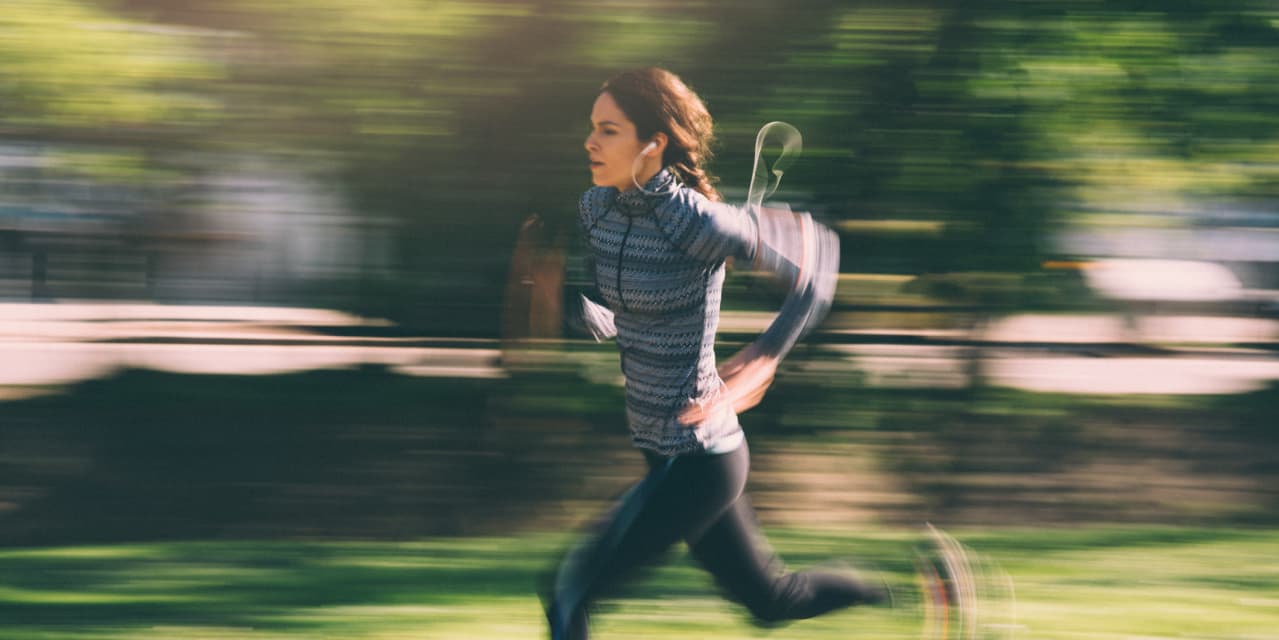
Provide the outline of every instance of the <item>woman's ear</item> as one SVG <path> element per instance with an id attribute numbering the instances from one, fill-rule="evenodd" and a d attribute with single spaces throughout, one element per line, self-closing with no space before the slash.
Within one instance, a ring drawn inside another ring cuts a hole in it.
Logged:
<path id="1" fill-rule="evenodd" d="M 658 132 L 654 136 L 652 140 L 646 148 L 650 148 L 653 150 L 646 152 L 646 155 L 651 155 L 659 158 L 664 157 L 664 153 L 669 139 L 665 133 Z"/>

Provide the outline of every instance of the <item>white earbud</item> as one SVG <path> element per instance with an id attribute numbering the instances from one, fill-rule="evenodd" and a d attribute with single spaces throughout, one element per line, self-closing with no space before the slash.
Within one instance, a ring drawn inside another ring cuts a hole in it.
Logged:
<path id="1" fill-rule="evenodd" d="M 644 158 L 658 147 L 658 141 L 652 141 L 642 149 L 639 155 L 634 158 L 631 169 L 631 175 L 632 183 L 642 192 L 648 193 L 644 189 L 643 185 L 640 185 L 636 176 L 636 172 L 644 162 Z"/>

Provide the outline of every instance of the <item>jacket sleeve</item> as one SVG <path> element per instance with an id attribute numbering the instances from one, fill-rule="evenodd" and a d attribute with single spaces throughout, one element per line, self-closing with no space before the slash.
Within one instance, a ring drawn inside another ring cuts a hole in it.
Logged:
<path id="1" fill-rule="evenodd" d="M 840 248 L 838 236 L 829 228 L 817 222 L 808 213 L 796 213 L 783 209 L 762 209 L 760 213 L 761 247 L 756 259 L 757 267 L 779 275 L 790 287 L 777 317 L 756 341 L 763 353 L 781 358 L 801 339 L 824 320 L 832 304 L 838 281 Z"/>
<path id="2" fill-rule="evenodd" d="M 657 208 L 658 221 L 673 244 L 692 257 L 708 264 L 715 264 L 731 256 L 751 262 L 755 269 L 771 273 L 787 288 L 788 293 L 778 315 L 756 342 L 765 354 L 781 358 L 805 335 L 821 322 L 829 311 L 834 296 L 839 266 L 839 241 L 834 232 L 813 220 L 810 214 L 793 212 L 786 208 L 762 208 L 755 216 L 745 209 L 708 200 L 699 194 L 686 192 Z"/>
<path id="3" fill-rule="evenodd" d="M 567 307 L 565 315 L 568 329 L 573 333 L 590 336 L 598 342 L 616 337 L 617 332 L 614 322 L 614 314 L 606 305 L 597 287 L 594 253 L 589 242 L 590 230 L 603 211 L 601 199 L 605 194 L 596 188 L 585 192 L 579 203 L 577 253 L 580 257 L 577 268 L 566 280 L 570 289 L 564 297 Z"/>

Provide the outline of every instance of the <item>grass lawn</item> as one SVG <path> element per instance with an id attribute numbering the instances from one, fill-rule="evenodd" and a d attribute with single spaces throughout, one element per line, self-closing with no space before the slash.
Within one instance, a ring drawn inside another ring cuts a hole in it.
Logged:
<path id="1" fill-rule="evenodd" d="M 535 585 L 540 572 L 548 568 L 569 538 L 551 534 L 500 538 L 427 540 L 411 542 L 183 542 L 0 550 L 0 640 L 121 639 L 438 639 L 477 640 L 545 637 Z M 1144 638 L 1279 638 L 1279 530 L 1141 528 L 957 531 L 958 537 L 1013 579 L 1017 615 L 994 602 L 987 605 L 982 637 L 1123 639 Z M 678 638 L 785 638 L 790 639 L 919 638 L 921 622 L 914 606 L 845 612 L 768 631 L 750 626 L 739 608 L 720 599 L 707 578 L 676 551 L 668 562 L 620 599 L 605 604 L 595 616 L 594 636 L 603 639 Z M 869 530 L 837 534 L 796 531 L 770 533 L 775 546 L 792 565 L 802 566 L 836 556 L 871 561 L 904 590 L 911 582 L 911 548 L 921 537 L 912 533 Z"/>

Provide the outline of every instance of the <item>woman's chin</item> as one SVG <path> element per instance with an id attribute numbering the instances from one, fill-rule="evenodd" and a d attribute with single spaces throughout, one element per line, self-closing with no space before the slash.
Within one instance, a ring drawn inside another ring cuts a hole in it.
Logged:
<path id="1" fill-rule="evenodd" d="M 617 187 L 616 182 L 601 178 L 598 174 L 592 174 L 592 185 L 599 187 Z"/>

